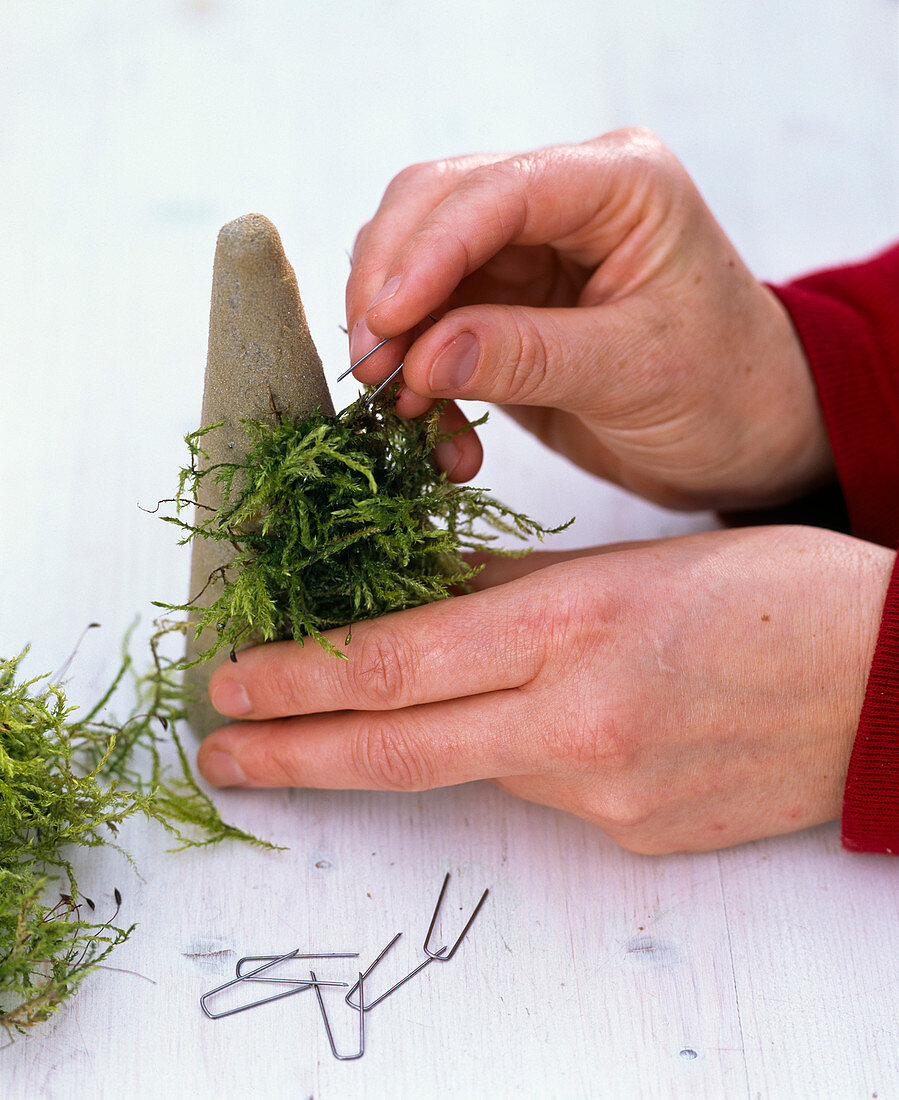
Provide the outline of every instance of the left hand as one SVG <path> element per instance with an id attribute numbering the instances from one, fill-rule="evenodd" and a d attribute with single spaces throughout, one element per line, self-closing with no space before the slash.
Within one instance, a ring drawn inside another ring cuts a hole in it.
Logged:
<path id="1" fill-rule="evenodd" d="M 494 587 L 357 625 L 344 662 L 314 644 L 275 643 L 249 650 L 217 669 L 209 693 L 219 711 L 250 721 L 213 732 L 200 749 L 198 763 L 207 780 L 223 785 L 416 790 L 486 778 L 518 796 L 564 809 L 594 822 L 626 848 L 647 853 L 717 848 L 812 825 L 836 817 L 893 559 L 889 550 L 812 527 L 771 527 L 716 532 L 569 555 L 545 554 L 492 564 Z M 342 646 L 345 631 L 328 635 Z"/>

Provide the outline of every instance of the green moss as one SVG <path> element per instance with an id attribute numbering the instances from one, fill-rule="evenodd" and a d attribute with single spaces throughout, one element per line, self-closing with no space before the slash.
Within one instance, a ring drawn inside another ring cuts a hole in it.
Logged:
<path id="1" fill-rule="evenodd" d="M 113 844 L 121 822 L 137 814 L 156 819 L 181 846 L 210 843 L 227 838 L 263 843 L 223 822 L 207 796 L 197 787 L 173 724 L 183 713 L 183 692 L 169 662 L 157 656 L 155 640 L 153 671 L 138 682 L 139 701 L 130 719 L 123 726 L 100 716 L 132 668 L 127 654 L 110 689 L 90 712 L 80 716 L 67 701 L 63 687 L 44 677 L 21 679 L 20 665 L 25 653 L 0 662 L 0 986 L 0 1027 L 20 1030 L 44 1020 L 74 994 L 84 978 L 133 930 L 115 924 L 121 897 L 115 889 L 116 911 L 106 922 L 95 918 L 96 904 L 80 892 L 73 860 L 75 851 Z M 180 769 L 173 773 L 163 766 L 161 747 L 167 739 L 175 744 Z"/>
<path id="2" fill-rule="evenodd" d="M 528 550 L 509 551 L 497 547 L 500 533 L 522 541 L 554 532 L 501 503 L 484 490 L 450 483 L 430 458 L 435 445 L 457 433 L 440 433 L 438 406 L 423 420 L 402 420 L 385 406 L 367 407 L 362 398 L 336 417 L 315 413 L 299 422 L 283 418 L 273 425 L 246 420 L 250 446 L 244 461 L 212 465 L 202 448 L 203 436 L 217 424 L 186 436 L 191 462 L 180 474 L 176 516 L 164 517 L 184 530 L 183 542 L 205 538 L 225 543 L 233 560 L 224 561 L 208 581 L 222 580 L 221 592 L 209 607 L 200 606 L 201 592 L 185 605 L 157 604 L 167 610 L 195 613 L 198 638 L 204 627 L 212 630 L 216 639 L 197 660 L 206 660 L 224 646 L 233 650 L 245 643 L 312 636 L 335 655 L 345 655 L 323 637 L 322 631 L 444 598 L 464 590 L 476 571 L 462 555 L 471 549 L 515 556 Z M 223 502 L 215 511 L 203 501 L 204 481 L 216 480 Z"/>

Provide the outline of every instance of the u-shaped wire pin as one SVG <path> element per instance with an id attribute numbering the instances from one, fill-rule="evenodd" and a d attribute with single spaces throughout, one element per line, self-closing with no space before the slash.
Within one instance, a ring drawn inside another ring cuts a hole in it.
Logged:
<path id="1" fill-rule="evenodd" d="M 396 337 L 389 337 L 382 340 L 368 352 L 362 356 L 346 370 L 337 377 L 338 383 L 348 376 L 360 365 L 372 355 Z M 370 404 L 400 373 L 404 364 L 400 363 L 398 367 L 364 400 L 363 404 Z M 432 313 L 428 313 L 427 317 L 436 324 L 439 319 Z"/>
<path id="2" fill-rule="evenodd" d="M 364 1006 L 364 1011 L 369 1011 L 381 1003 L 433 962 L 435 961 L 435 957 L 428 957 L 421 963 L 382 994 Z M 401 933 L 398 933 L 365 971 L 363 975 L 366 979 L 376 967 L 400 937 Z M 360 1006 L 352 1002 L 352 997 L 359 986 L 358 981 L 349 990 L 345 997 L 346 1003 L 352 1008 L 358 1010 Z M 434 954 L 439 958 L 446 950 L 445 946 Z"/>
<path id="3" fill-rule="evenodd" d="M 360 1003 L 357 1010 L 359 1014 L 359 1051 L 348 1054 L 341 1054 L 337 1051 L 330 1025 L 319 986 L 314 971 L 309 971 L 313 983 L 320 1010 L 333 1056 L 338 1060 L 355 1060 L 361 1058 L 365 1051 L 365 1016 L 364 993 L 364 975 L 359 972 L 358 983 Z"/>
<path id="4" fill-rule="evenodd" d="M 337 377 L 337 382 L 341 382 L 345 378 L 349 376 L 353 371 L 367 359 L 393 339 L 395 337 L 389 337 L 382 340 L 368 352 L 362 356 L 354 363 Z"/>
<path id="5" fill-rule="evenodd" d="M 231 980 L 203 994 L 200 998 L 200 1007 L 208 1019 L 218 1019 L 242 1012 L 307 990 L 319 984 L 347 987 L 347 982 L 311 982 L 306 979 L 291 982 L 294 988 L 218 1013 L 209 1010 L 206 1003 L 209 998 L 226 989 L 250 979 L 281 962 L 298 956 L 300 950 L 296 949 L 265 963 L 248 974 Z"/>
<path id="6" fill-rule="evenodd" d="M 242 968 L 245 963 L 268 961 L 272 962 L 279 961 L 278 957 L 268 955 L 244 956 L 237 961 L 235 970 L 236 976 L 243 980 L 271 984 L 295 984 L 306 980 L 301 979 L 266 977 L 258 977 L 254 978 L 247 974 L 242 973 Z M 349 958 L 358 958 L 358 952 L 322 952 L 320 953 L 295 953 L 290 957 L 299 959 L 336 958 L 340 959 Z"/>
<path id="7" fill-rule="evenodd" d="M 438 961 L 445 962 L 450 960 L 458 949 L 461 943 L 477 916 L 489 893 L 489 889 L 485 889 L 456 941 L 448 952 L 443 948 L 436 952 L 429 950 L 429 943 L 441 906 L 451 873 L 447 873 L 444 879 L 430 923 L 423 944 L 423 949 L 432 961 Z"/>

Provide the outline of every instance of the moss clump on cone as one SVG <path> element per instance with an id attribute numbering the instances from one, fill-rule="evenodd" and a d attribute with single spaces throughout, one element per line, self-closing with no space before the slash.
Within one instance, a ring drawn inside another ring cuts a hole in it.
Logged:
<path id="1" fill-rule="evenodd" d="M 210 465 L 202 447 L 203 436 L 217 424 L 186 436 L 191 462 L 180 474 L 176 516 L 163 517 L 185 530 L 182 542 L 205 538 L 228 544 L 238 554 L 210 575 L 209 582 L 221 581 L 220 595 L 206 607 L 200 606 L 201 591 L 186 605 L 156 604 L 166 610 L 188 612 L 195 618 L 197 638 L 208 627 L 216 638 L 193 664 L 206 660 L 226 646 L 233 652 L 244 643 L 312 637 L 336 656 L 346 655 L 322 636 L 323 631 L 448 597 L 464 589 L 477 570 L 464 559 L 463 551 L 485 551 L 514 557 L 529 551 L 499 549 L 498 535 L 539 539 L 566 526 L 549 529 L 491 497 L 485 490 L 452 484 L 435 466 L 430 455 L 440 442 L 460 433 L 441 433 L 439 405 L 423 420 L 403 420 L 384 406 L 369 407 L 364 396 L 336 417 L 315 413 L 297 422 L 280 416 L 274 424 L 245 420 L 250 443 L 244 460 Z M 223 504 L 214 510 L 203 503 L 203 484 L 209 477 L 217 481 Z M 193 523 L 181 517 L 186 509 L 197 509 Z"/>

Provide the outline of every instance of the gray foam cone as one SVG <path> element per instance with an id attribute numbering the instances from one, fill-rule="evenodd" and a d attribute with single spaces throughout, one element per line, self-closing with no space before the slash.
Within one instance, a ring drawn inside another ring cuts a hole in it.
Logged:
<path id="1" fill-rule="evenodd" d="M 274 422 L 278 413 L 299 417 L 317 408 L 331 415 L 334 411 L 321 363 L 308 328 L 293 268 L 288 264 L 276 227 L 262 215 L 252 213 L 226 224 L 219 233 L 214 263 L 208 351 L 201 419 L 202 426 L 223 422 L 221 426 L 203 437 L 202 445 L 211 464 L 239 461 L 246 454 L 248 439 L 241 421 L 249 418 Z M 221 594 L 221 581 L 209 578 L 236 555 L 229 542 L 198 539 L 193 542 L 190 599 L 202 591 L 196 606 L 209 606 Z M 195 733 L 202 737 L 225 722 L 208 701 L 208 683 L 215 668 L 229 657 L 226 649 L 210 660 L 188 670 L 185 677 L 194 697 L 188 708 L 188 720 Z M 222 502 L 218 487 L 210 477 L 202 482 L 202 503 L 215 508 Z M 187 656 L 190 660 L 215 640 L 207 630 L 196 640 L 188 634 Z"/>

